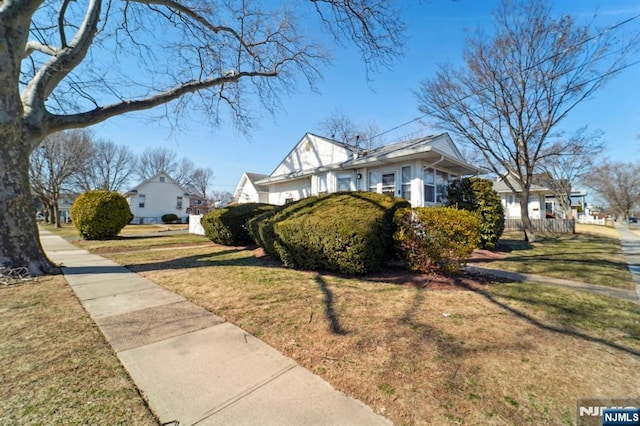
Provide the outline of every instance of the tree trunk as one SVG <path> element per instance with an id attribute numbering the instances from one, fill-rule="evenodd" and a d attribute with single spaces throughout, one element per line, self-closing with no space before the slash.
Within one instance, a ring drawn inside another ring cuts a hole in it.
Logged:
<path id="1" fill-rule="evenodd" d="M 55 227 L 57 228 L 61 228 L 61 216 L 59 208 L 57 201 L 53 203 L 53 209 L 55 221 Z"/>
<path id="2" fill-rule="evenodd" d="M 535 242 L 535 235 L 529 214 L 528 206 L 529 198 L 529 190 L 524 189 L 521 194 L 520 206 L 521 212 L 521 218 L 523 225 L 524 236 L 524 240 L 530 243 Z"/>
<path id="3" fill-rule="evenodd" d="M 31 275 L 40 275 L 52 271 L 52 265 L 43 252 L 40 242 L 36 220 L 36 212 L 32 200 L 28 173 L 29 161 L 29 150 L 23 141 L 10 140 L 5 133 L 0 140 L 0 144 L 3 155 L 0 155 L 0 179 L 2 191 L 0 193 L 0 265 L 11 268 L 22 267 L 27 267 Z"/>
<path id="4" fill-rule="evenodd" d="M 36 221 L 36 213 L 31 194 L 29 178 L 29 156 L 36 141 L 33 136 L 27 136 L 27 131 L 37 134 L 37 129 L 27 126 L 23 121 L 25 113 L 19 93 L 20 63 L 28 35 L 29 19 L 14 19 L 9 22 L 15 25 L 0 25 L 0 266 L 12 268 L 27 267 L 31 275 L 39 275 L 50 272 L 53 268 L 43 251 L 40 243 Z M 9 8 L 7 13 L 22 13 L 28 15 L 31 11 L 26 9 L 38 3 L 34 2 L 23 7 Z"/>

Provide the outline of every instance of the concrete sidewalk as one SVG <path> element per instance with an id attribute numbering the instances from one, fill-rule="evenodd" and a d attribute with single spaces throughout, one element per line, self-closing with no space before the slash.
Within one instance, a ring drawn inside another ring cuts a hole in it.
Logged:
<path id="1" fill-rule="evenodd" d="M 177 422 L 181 425 L 256 425 L 326 425 L 391 425 L 387 419 L 376 414 L 366 405 L 337 391 L 324 381 L 260 340 L 200 307 L 109 260 L 77 248 L 60 237 L 41 229 L 42 245 L 51 260 L 60 264 L 67 280 L 83 305 L 107 339 L 161 423 Z"/>
<path id="2" fill-rule="evenodd" d="M 640 301 L 640 237 L 630 230 L 627 225 L 624 225 L 614 222 L 614 226 L 620 235 L 621 247 L 626 257 L 629 270 L 632 275 L 632 278 L 636 286 L 636 294 L 639 301 Z"/>

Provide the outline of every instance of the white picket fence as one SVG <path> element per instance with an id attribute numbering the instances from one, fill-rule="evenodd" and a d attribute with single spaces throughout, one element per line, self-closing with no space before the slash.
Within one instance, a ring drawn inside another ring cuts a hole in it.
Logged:
<path id="1" fill-rule="evenodd" d="M 604 218 L 598 218 L 591 216 L 590 216 L 583 215 L 578 217 L 578 223 L 583 224 L 590 224 L 605 225 L 606 223 L 606 219 Z"/>
<path id="2" fill-rule="evenodd" d="M 205 235 L 205 233 L 200 221 L 203 216 L 204 215 L 189 215 L 189 234 Z"/>

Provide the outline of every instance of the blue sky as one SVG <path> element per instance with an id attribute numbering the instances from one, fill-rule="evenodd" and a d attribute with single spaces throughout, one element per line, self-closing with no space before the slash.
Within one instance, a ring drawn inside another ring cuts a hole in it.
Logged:
<path id="1" fill-rule="evenodd" d="M 492 25 L 491 13 L 498 0 L 426 0 L 419 2 L 405 2 L 404 19 L 408 26 L 406 54 L 393 68 L 372 75 L 373 81 L 367 81 L 365 69 L 354 49 L 333 47 L 333 64 L 324 70 L 324 79 L 318 83 L 319 93 L 314 93 L 300 84 L 298 92 L 282 98 L 282 108 L 274 116 L 265 112 L 256 124 L 256 128 L 249 137 L 237 132 L 228 124 L 212 130 L 196 116 L 179 130 L 174 130 L 167 124 L 146 121 L 143 113 L 114 118 L 93 128 L 96 136 L 129 146 L 136 154 L 148 147 L 166 146 L 191 159 L 199 166 L 213 168 L 215 176 L 212 189 L 233 192 L 243 171 L 269 174 L 306 132 L 319 132 L 319 122 L 338 109 L 357 122 L 375 122 L 382 131 L 394 128 L 419 116 L 416 99 L 412 93 L 423 79 L 432 77 L 439 62 L 461 63 L 467 31 L 480 27 L 490 32 Z M 562 129 L 573 130 L 586 125 L 592 130 L 602 129 L 607 146 L 606 155 L 614 161 L 637 161 L 640 157 L 640 63 L 625 70 L 592 97 L 576 108 L 561 125 Z M 636 0 L 567 0 L 555 2 L 554 10 L 572 14 L 580 19 L 593 20 L 597 26 L 604 27 L 624 20 L 640 13 L 640 2 Z M 389 133 L 385 142 L 394 142 L 419 130 L 424 134 L 436 133 L 437 129 L 412 124 Z M 625 26 L 625 30 L 640 30 L 640 18 Z"/>

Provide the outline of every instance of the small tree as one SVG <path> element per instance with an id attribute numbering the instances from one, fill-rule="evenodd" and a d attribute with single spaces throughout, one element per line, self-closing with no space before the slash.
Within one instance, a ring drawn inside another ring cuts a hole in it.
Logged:
<path id="1" fill-rule="evenodd" d="M 474 212 L 478 212 L 481 216 L 479 246 L 482 248 L 492 249 L 496 247 L 499 239 L 504 231 L 505 221 L 504 210 L 499 196 L 493 188 L 493 183 L 490 179 L 472 178 L 464 178 L 450 182 L 447 192 L 447 205 Z"/>

